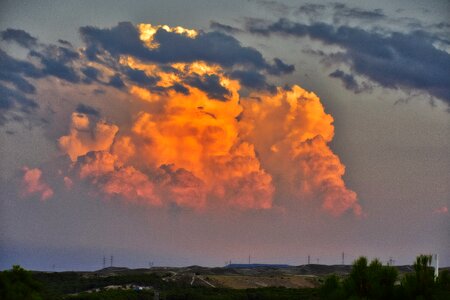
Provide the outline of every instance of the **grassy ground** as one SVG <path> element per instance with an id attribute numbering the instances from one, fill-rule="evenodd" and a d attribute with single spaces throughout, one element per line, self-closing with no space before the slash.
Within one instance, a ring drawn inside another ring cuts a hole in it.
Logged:
<path id="1" fill-rule="evenodd" d="M 316 277 L 308 276 L 295 275 L 291 276 L 287 275 L 283 276 L 251 276 L 229 275 L 208 275 L 203 278 L 216 286 L 225 287 L 235 289 L 243 289 L 267 287 L 275 287 L 298 288 L 314 288 L 318 286 L 318 282 Z"/>

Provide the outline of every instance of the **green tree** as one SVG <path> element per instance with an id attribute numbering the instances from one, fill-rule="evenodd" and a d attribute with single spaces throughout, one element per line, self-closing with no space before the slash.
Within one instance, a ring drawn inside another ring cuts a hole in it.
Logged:
<path id="1" fill-rule="evenodd" d="M 345 280 L 344 284 L 347 294 L 350 295 L 355 296 L 359 298 L 367 298 L 369 295 L 369 285 L 370 287 L 369 278 L 368 262 L 366 257 L 360 257 L 353 263 L 351 271 L 348 278 Z"/>
<path id="2" fill-rule="evenodd" d="M 419 255 L 416 260 L 413 266 L 415 272 L 408 274 L 406 274 L 402 282 L 402 286 L 404 290 L 405 296 L 411 299 L 431 299 L 435 286 L 434 275 L 434 271 L 431 265 L 432 258 L 431 255 Z"/>
<path id="3" fill-rule="evenodd" d="M 18 265 L 14 265 L 12 269 L 4 271 L 0 273 L 0 299 L 5 300 L 14 300 L 21 299 L 38 300 L 43 299 L 41 295 L 42 290 L 40 284 L 32 278 L 31 272 L 25 270 Z"/>
<path id="4" fill-rule="evenodd" d="M 342 283 L 336 275 L 331 276 L 327 278 L 321 288 L 321 295 L 323 299 L 370 299 L 381 300 L 394 299 L 395 295 L 395 284 L 398 274 L 395 268 L 388 266 L 383 266 L 378 259 L 372 260 L 368 266 L 368 260 L 364 257 L 360 257 L 353 263 L 351 271 L 349 275 Z"/>
<path id="5" fill-rule="evenodd" d="M 322 299 L 336 300 L 345 299 L 345 292 L 342 285 L 340 278 L 336 274 L 332 274 L 326 278 L 324 283 L 323 284 L 320 288 L 320 295 Z"/>
<path id="6" fill-rule="evenodd" d="M 368 268 L 369 286 L 369 295 L 368 295 L 370 299 L 394 299 L 394 286 L 397 279 L 398 274 L 397 270 L 393 267 L 389 266 L 383 266 L 379 260 L 375 258 L 370 264 Z"/>

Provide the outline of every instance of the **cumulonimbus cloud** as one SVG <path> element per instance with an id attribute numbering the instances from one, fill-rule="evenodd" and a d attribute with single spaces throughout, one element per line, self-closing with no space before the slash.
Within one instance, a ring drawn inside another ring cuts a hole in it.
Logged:
<path id="1" fill-rule="evenodd" d="M 67 132 L 58 138 L 59 149 L 73 161 L 64 182 L 68 188 L 73 188 L 75 180 L 80 180 L 96 188 L 100 195 L 133 203 L 158 207 L 178 207 L 200 211 L 211 209 L 251 210 L 256 209 L 273 209 L 291 203 L 302 205 L 311 205 L 337 216 L 349 210 L 359 216 L 362 212 L 356 193 L 347 188 L 342 178 L 346 169 L 329 145 L 334 136 L 333 117 L 326 113 L 318 97 L 296 85 L 282 88 L 267 84 L 263 74 L 279 75 L 290 72 L 294 69 L 277 58 L 271 65 L 254 49 L 241 46 L 235 39 L 218 33 L 209 34 L 183 28 L 142 24 L 134 27 L 127 23 L 108 29 L 85 28 L 81 31 L 88 48 L 79 50 L 77 64 L 82 80 L 75 84 L 105 86 L 118 89 L 125 94 L 131 109 L 122 112 L 128 116 L 119 120 L 110 115 L 102 115 L 103 110 L 97 102 L 94 109 L 90 104 L 77 101 Z M 252 86 L 252 80 L 257 80 L 259 89 L 250 89 L 244 97 L 240 92 L 242 85 Z M 204 42 L 208 45 L 225 46 L 207 53 L 198 46 Z M 281 188 L 288 199 L 277 199 L 277 193 Z M 121 101 L 112 96 L 104 106 Z M 113 76 L 120 86 L 110 84 Z M 244 66 L 250 66 L 250 71 L 244 71 Z"/>

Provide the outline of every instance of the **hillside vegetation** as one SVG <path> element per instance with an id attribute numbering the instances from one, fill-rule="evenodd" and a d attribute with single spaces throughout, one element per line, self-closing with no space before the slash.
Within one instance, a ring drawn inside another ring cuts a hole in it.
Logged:
<path id="1" fill-rule="evenodd" d="M 157 268 L 132 270 L 125 268 L 108 268 L 94 272 L 33 272 L 25 270 L 19 266 L 15 266 L 10 270 L 0 272 L 0 299 L 8 300 L 25 299 L 37 300 L 44 299 L 54 300 L 65 299 L 127 299 L 131 300 L 150 299 L 172 300 L 176 299 L 215 300 L 233 299 L 238 300 L 293 299 L 410 299 L 450 299 L 450 273 L 448 269 L 441 271 L 438 278 L 434 278 L 434 270 L 431 266 L 431 256 L 419 255 L 412 267 L 397 267 L 382 265 L 377 259 L 370 262 L 364 257 L 360 257 L 350 266 L 333 266 L 310 265 L 278 269 L 274 267 L 250 268 L 206 268 L 195 266 L 184 268 Z"/>

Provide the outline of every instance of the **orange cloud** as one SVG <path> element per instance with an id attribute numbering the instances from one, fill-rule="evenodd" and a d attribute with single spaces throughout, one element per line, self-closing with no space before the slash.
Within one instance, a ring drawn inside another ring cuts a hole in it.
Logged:
<path id="1" fill-rule="evenodd" d="M 60 137 L 58 141 L 62 151 L 68 154 L 72 161 L 76 161 L 78 157 L 83 155 L 91 151 L 95 151 L 108 150 L 113 142 L 114 137 L 118 130 L 117 126 L 109 124 L 101 120 L 91 127 L 90 121 L 87 115 L 79 113 L 73 113 L 72 115 L 69 135 Z"/>
<path id="2" fill-rule="evenodd" d="M 285 187 L 298 199 L 313 198 L 319 199 L 322 208 L 334 215 L 339 215 L 350 209 L 358 216 L 362 214 L 362 209 L 358 203 L 356 193 L 346 188 L 342 177 L 345 171 L 345 167 L 327 145 L 334 137 L 333 117 L 325 112 L 319 98 L 314 94 L 306 91 L 298 86 L 293 86 L 291 90 L 278 89 L 276 95 L 256 93 L 249 96 L 247 100 L 243 101 L 244 109 L 241 123 L 243 136 L 254 143 L 264 167 L 274 176 L 281 177 Z"/>
<path id="3" fill-rule="evenodd" d="M 131 109 L 130 123 L 119 125 L 109 124 L 104 121 L 92 122 L 87 115 L 73 113 L 69 134 L 59 139 L 59 147 L 76 163 L 79 177 L 95 184 L 108 196 L 119 196 L 129 201 L 159 205 L 175 205 L 200 210 L 210 207 L 225 207 L 239 209 L 269 209 L 274 207 L 274 196 L 276 189 L 282 189 L 287 199 L 278 202 L 292 201 L 297 203 L 308 200 L 333 215 L 340 215 L 349 210 L 358 216 L 363 214 L 355 192 L 347 188 L 342 178 L 346 168 L 328 146 L 334 135 L 333 117 L 326 113 L 320 100 L 316 95 L 297 86 L 287 89 L 277 88 L 275 92 L 254 91 L 245 97 L 240 97 L 240 83 L 230 78 L 220 66 L 199 61 L 191 63 L 175 63 L 164 69 L 156 64 L 141 61 L 134 57 L 122 55 L 118 62 L 125 67 L 141 71 L 147 76 L 159 79 L 157 85 L 164 90 L 137 85 L 130 81 L 126 81 Z M 153 42 L 153 35 L 159 29 L 194 38 L 198 32 L 182 28 L 142 24 L 138 26 L 140 37 L 148 47 L 155 48 L 159 46 Z"/>
<path id="4" fill-rule="evenodd" d="M 22 195 L 24 197 L 36 194 L 40 195 L 40 199 L 44 201 L 52 197 L 54 193 L 52 189 L 43 181 L 41 177 L 43 172 L 38 168 L 30 169 L 27 167 L 23 167 L 24 174 L 22 180 L 23 186 Z"/>

